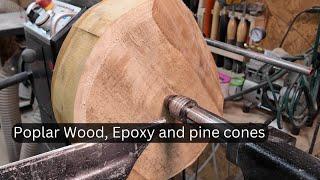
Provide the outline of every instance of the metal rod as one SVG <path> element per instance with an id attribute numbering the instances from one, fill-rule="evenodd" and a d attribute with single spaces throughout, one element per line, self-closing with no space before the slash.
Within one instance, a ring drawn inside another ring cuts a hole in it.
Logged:
<path id="1" fill-rule="evenodd" d="M 32 73 L 30 72 L 23 72 L 16 74 L 2 81 L 0 81 L 0 90 L 1 90 L 8 87 L 19 83 L 29 79 L 29 78 Z"/>
<path id="2" fill-rule="evenodd" d="M 227 123 L 227 120 L 225 120 L 218 116 L 200 107 L 196 106 L 192 107 L 189 107 L 185 109 L 186 115 L 187 118 L 192 121 L 196 123 L 202 124 L 211 123 L 217 123 L 215 124 L 222 123 Z"/>
<path id="3" fill-rule="evenodd" d="M 229 96 L 224 99 L 224 101 L 230 101 L 236 98 L 240 97 L 244 95 L 252 92 L 258 89 L 263 88 L 263 87 L 268 85 L 268 81 L 264 81 L 259 84 L 255 86 L 248 89 L 242 91 L 236 94 Z M 271 77 L 270 81 L 273 82 L 279 79 L 284 76 L 287 72 L 288 71 L 283 70 L 281 71 L 277 74 L 272 77 Z"/>
<path id="4" fill-rule="evenodd" d="M 165 99 L 165 104 L 171 116 L 181 120 L 182 122 L 189 121 L 187 120 L 194 122 L 192 123 L 200 124 L 204 125 L 209 124 L 213 125 L 216 129 L 219 129 L 219 131 L 223 131 L 227 129 L 234 129 L 234 127 L 228 121 L 217 115 L 213 113 L 208 111 L 197 105 L 197 103 L 193 100 L 189 98 L 182 96 L 176 96 L 172 95 L 174 96 L 170 96 Z"/>
<path id="5" fill-rule="evenodd" d="M 258 53 L 241 48 L 215 40 L 205 39 L 208 45 L 212 46 L 228 51 L 247 57 L 263 62 L 269 64 L 282 68 L 289 70 L 307 75 L 312 75 L 314 70 L 310 67 L 283 60 L 284 59 L 278 58 L 270 57 L 260 53 Z"/>

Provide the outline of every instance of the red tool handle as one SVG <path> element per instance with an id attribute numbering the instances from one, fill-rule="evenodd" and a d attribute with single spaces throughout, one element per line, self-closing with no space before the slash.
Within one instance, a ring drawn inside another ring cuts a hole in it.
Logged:
<path id="1" fill-rule="evenodd" d="M 52 3 L 52 0 L 36 0 L 36 3 L 40 5 L 38 6 L 40 6 L 45 9 Z"/>

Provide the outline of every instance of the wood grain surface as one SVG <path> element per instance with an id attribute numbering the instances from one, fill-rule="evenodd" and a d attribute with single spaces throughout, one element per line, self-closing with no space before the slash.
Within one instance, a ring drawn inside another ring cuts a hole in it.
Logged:
<path id="1" fill-rule="evenodd" d="M 200 105 L 222 116 L 223 99 L 220 89 L 216 66 L 209 50 L 204 41 L 201 33 L 192 15 L 181 0 L 106 0 L 95 6 L 83 15 L 79 21 L 74 25 L 63 46 L 58 58 L 54 73 L 52 85 L 52 102 L 57 121 L 61 123 L 66 122 L 76 123 L 83 122 L 99 122 L 103 123 L 116 122 L 151 122 L 162 117 L 167 117 L 163 107 L 163 101 L 166 96 L 172 94 L 179 94 L 188 96 L 198 101 Z M 130 179 L 167 179 L 178 173 L 191 164 L 202 152 L 207 144 L 181 144 L 150 144 L 139 159 L 130 175 Z"/>
<path id="2" fill-rule="evenodd" d="M 262 46 L 268 49 L 273 49 L 279 46 L 282 38 L 294 16 L 303 10 L 311 7 L 316 5 L 320 6 L 320 0 L 248 0 L 248 2 L 263 2 L 267 5 L 270 12 L 266 32 L 267 30 L 267 35 L 266 39 L 262 41 Z M 304 14 L 298 19 L 293 27 L 286 40 L 284 44 L 284 49 L 288 52 L 292 54 L 297 54 L 302 52 L 310 47 L 315 40 L 316 30 L 319 20 L 319 15 L 309 14 Z"/>

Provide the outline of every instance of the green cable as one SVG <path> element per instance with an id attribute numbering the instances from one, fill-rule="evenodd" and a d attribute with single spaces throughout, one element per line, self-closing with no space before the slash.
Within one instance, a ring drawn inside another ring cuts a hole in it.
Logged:
<path id="1" fill-rule="evenodd" d="M 258 89 L 266 86 L 267 85 L 268 85 L 267 81 L 263 81 L 261 82 L 257 85 L 248 89 L 242 91 L 238 93 L 225 98 L 224 101 L 229 101 L 235 99 L 235 98 L 240 97 L 246 94 L 254 91 Z M 278 71 L 271 76 L 271 82 L 273 82 L 279 79 L 284 76 L 287 72 L 286 70 L 280 70 Z"/>
<path id="2" fill-rule="evenodd" d="M 302 94 L 302 92 L 300 88 L 296 88 L 296 89 L 293 94 L 292 97 L 292 99 L 288 105 L 289 109 L 288 107 L 288 112 L 289 120 L 293 122 L 294 125 L 294 113 L 296 109 L 296 105 L 297 105 L 300 98 Z"/>
<path id="3" fill-rule="evenodd" d="M 272 94 L 273 95 L 276 108 L 277 112 L 276 113 L 277 124 L 279 129 L 282 129 L 281 121 L 282 119 L 281 114 L 281 110 L 279 106 L 279 104 L 277 98 L 275 94 L 275 90 L 274 89 L 271 81 L 269 76 L 267 74 L 266 78 L 269 86 L 271 90 Z"/>
<path id="4" fill-rule="evenodd" d="M 301 97 L 303 93 L 303 91 L 299 90 L 297 95 L 294 101 L 293 102 L 292 109 L 296 110 L 298 104 Z M 296 116 L 292 116 L 292 120 L 293 124 L 295 121 L 293 120 L 298 119 L 294 117 Z M 301 113 L 303 114 L 305 110 L 304 109 Z M 296 126 L 300 126 L 303 124 L 298 124 L 300 125 L 296 125 Z"/>
<path id="5" fill-rule="evenodd" d="M 296 104 L 296 99 L 295 99 L 297 94 L 300 90 L 299 91 L 300 87 L 300 83 L 301 82 L 299 82 L 292 94 L 292 97 L 289 103 L 289 98 L 288 96 L 288 101 L 286 102 L 287 104 L 286 103 L 287 108 L 287 112 L 289 120 L 293 122 L 294 113 L 295 109 L 296 106 L 293 104 Z M 293 86 L 298 80 L 301 81 L 301 79 L 302 75 L 300 74 L 296 80 L 292 85 L 292 89 L 290 91 L 291 93 L 291 91 L 293 88 Z"/>

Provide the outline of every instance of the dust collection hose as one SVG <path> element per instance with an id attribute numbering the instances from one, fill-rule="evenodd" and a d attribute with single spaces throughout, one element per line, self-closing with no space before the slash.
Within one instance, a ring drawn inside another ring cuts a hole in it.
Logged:
<path id="1" fill-rule="evenodd" d="M 35 143 L 23 143 L 21 146 L 20 160 L 34 156 L 38 154 L 39 150 L 39 144 Z M 22 122 L 25 123 L 41 123 L 41 117 L 39 108 L 38 107 L 34 113 L 32 120 L 28 120 L 27 122 Z"/>
<path id="2" fill-rule="evenodd" d="M 21 123 L 21 116 L 19 108 L 19 96 L 18 94 L 19 86 L 20 85 L 16 84 L 1 90 L 0 93 L 0 112 L 1 128 L 3 132 L 5 141 L 6 143 L 9 161 L 11 162 L 19 160 L 19 156 L 20 152 L 21 144 L 14 141 L 11 135 L 12 128 L 15 124 L 20 123 Z M 5 79 L 15 74 L 17 70 L 17 68 L 13 65 L 17 59 L 14 57 L 10 59 L 0 71 L 0 81 Z"/>

